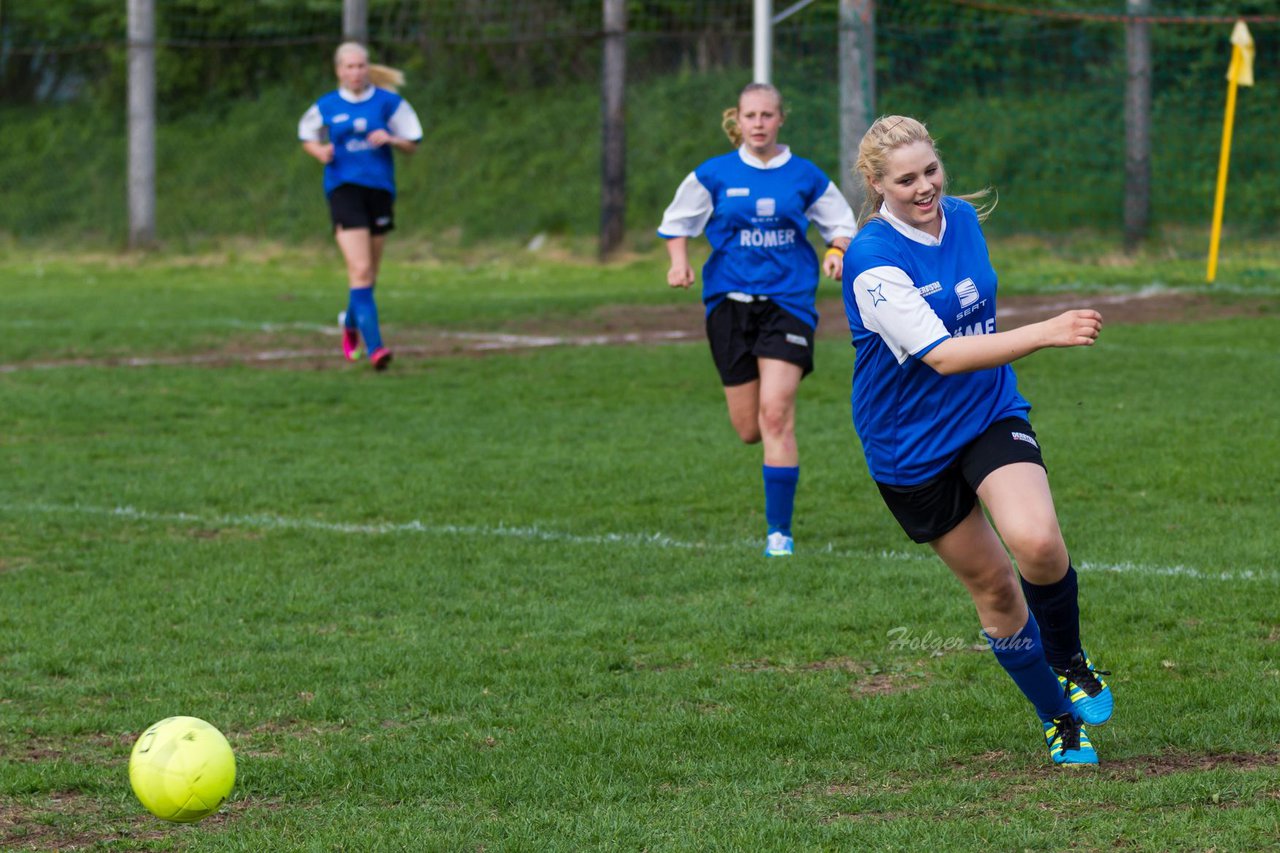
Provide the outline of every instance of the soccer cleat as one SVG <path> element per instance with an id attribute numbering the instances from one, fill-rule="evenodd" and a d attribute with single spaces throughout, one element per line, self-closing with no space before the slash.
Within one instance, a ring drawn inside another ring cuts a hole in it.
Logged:
<path id="1" fill-rule="evenodd" d="M 1098 757 L 1083 726 L 1073 713 L 1065 713 L 1048 722 L 1043 722 L 1044 736 L 1054 763 L 1060 765 L 1098 765 Z"/>
<path id="2" fill-rule="evenodd" d="M 338 322 L 341 330 L 342 340 L 342 351 L 345 359 L 353 362 L 359 360 L 361 353 L 359 333 L 357 329 L 346 326 L 347 312 L 343 311 L 338 316 Z"/>
<path id="3" fill-rule="evenodd" d="M 1101 725 L 1110 719 L 1113 709 L 1113 697 L 1109 686 L 1098 675 L 1111 675 L 1111 672 L 1096 669 L 1085 653 L 1081 652 L 1074 656 L 1066 668 L 1054 668 L 1060 683 L 1070 699 L 1074 710 L 1081 718 L 1083 722 L 1092 725 Z"/>
<path id="4" fill-rule="evenodd" d="M 386 369 L 392 360 L 392 354 L 390 350 L 385 347 L 381 347 L 370 354 L 370 359 L 376 371 L 382 371 Z"/>
<path id="5" fill-rule="evenodd" d="M 763 554 L 767 557 L 788 557 L 793 555 L 794 550 L 793 538 L 781 532 L 773 532 L 768 535 Z"/>

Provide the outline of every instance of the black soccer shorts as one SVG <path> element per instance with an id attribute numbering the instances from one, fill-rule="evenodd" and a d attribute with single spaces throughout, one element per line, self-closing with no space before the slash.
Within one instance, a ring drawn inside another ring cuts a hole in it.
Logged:
<path id="1" fill-rule="evenodd" d="M 342 184 L 335 188 L 328 197 L 333 228 L 352 229 L 367 228 L 373 236 L 385 234 L 394 228 L 394 197 L 389 191 L 352 184 Z"/>
<path id="2" fill-rule="evenodd" d="M 769 300 L 756 297 L 751 301 L 740 301 L 726 297 L 706 318 L 707 335 L 715 365 L 725 386 L 741 385 L 759 379 L 758 358 L 778 359 L 801 367 L 805 376 L 814 370 L 813 346 L 815 329 Z"/>
<path id="3" fill-rule="evenodd" d="M 1032 462 L 1046 468 L 1034 431 L 1025 419 L 1015 417 L 998 421 L 989 427 L 964 449 L 956 460 L 940 474 L 921 484 L 904 487 L 877 483 L 882 498 L 909 537 L 917 543 L 931 542 L 958 526 L 971 512 L 977 501 L 976 489 L 990 473 L 1005 465 L 1020 462 Z"/>

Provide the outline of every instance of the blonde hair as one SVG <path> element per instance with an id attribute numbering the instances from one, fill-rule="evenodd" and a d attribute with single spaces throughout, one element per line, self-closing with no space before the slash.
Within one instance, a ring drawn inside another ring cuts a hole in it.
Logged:
<path id="1" fill-rule="evenodd" d="M 736 105 L 722 111 L 722 128 L 735 148 L 742 145 L 744 137 L 738 122 L 738 115 L 739 107 Z M 785 119 L 786 112 L 781 93 L 777 88 L 770 84 L 754 82 L 744 87 L 738 95 L 738 105 L 746 94 L 756 91 L 762 91 L 773 95 L 777 103 L 780 117 Z"/>
<path id="2" fill-rule="evenodd" d="M 404 73 L 399 70 L 388 66 L 369 63 L 369 81 L 373 86 L 394 92 L 405 83 Z M 339 44 L 334 54 L 334 62 L 335 66 L 339 64 L 343 55 L 347 53 L 358 52 L 368 58 L 368 50 L 360 42 L 350 41 Z"/>
<path id="3" fill-rule="evenodd" d="M 882 181 L 887 171 L 887 159 L 890 153 L 903 146 L 918 142 L 926 142 L 937 153 L 936 143 L 922 122 L 909 116 L 888 115 L 877 118 L 861 139 L 854 171 L 863 178 L 865 186 L 865 200 L 859 218 L 860 226 L 877 214 L 885 199 L 873 186 L 873 181 Z M 999 200 L 988 187 L 976 192 L 956 197 L 974 204 L 980 221 L 985 220 L 994 209 Z"/>

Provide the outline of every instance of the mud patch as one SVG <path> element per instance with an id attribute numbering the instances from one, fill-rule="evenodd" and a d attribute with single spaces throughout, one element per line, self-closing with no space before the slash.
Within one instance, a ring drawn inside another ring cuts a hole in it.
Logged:
<path id="1" fill-rule="evenodd" d="M 581 314 L 552 314 L 535 316 L 489 330 L 469 331 L 390 325 L 388 339 L 398 359 L 427 360 L 455 357 L 482 357 L 495 352 L 531 351 L 550 347 L 629 346 L 703 341 L 705 314 L 696 298 L 662 305 L 610 305 Z M 0 374 L 54 369 L 186 366 L 218 368 L 235 365 L 303 371 L 338 370 L 372 372 L 367 363 L 348 363 L 340 354 L 337 327 L 301 332 L 297 328 L 257 331 L 229 340 L 214 350 L 180 354 L 125 355 L 0 364 Z M 1279 310 L 1276 299 L 1224 298 L 1202 294 L 1159 291 L 1113 294 L 1009 296 L 1001 298 L 1000 316 L 1004 330 L 1046 319 L 1071 308 L 1092 307 L 1102 312 L 1105 324 L 1136 324 L 1158 322 L 1196 322 L 1225 317 L 1273 315 Z M 819 314 L 827 319 L 818 328 L 819 339 L 848 340 L 842 300 L 826 299 L 818 301 Z"/>
<path id="2" fill-rule="evenodd" d="M 835 671 L 848 674 L 856 677 L 849 687 L 849 691 L 854 699 L 886 695 L 916 689 L 923 686 L 929 675 L 923 670 L 897 670 L 886 672 L 876 665 L 857 661 L 846 657 L 838 657 L 805 663 L 782 663 L 761 659 L 732 664 L 730 668 L 752 672 L 778 672 L 788 674 L 803 674 Z"/>
<path id="3" fill-rule="evenodd" d="M 1104 762 L 1102 766 L 1105 775 L 1119 779 L 1134 781 L 1180 773 L 1208 771 L 1222 769 L 1247 771 L 1280 766 L 1280 753 L 1226 753 L 1205 755 L 1171 754 Z"/>
<path id="4" fill-rule="evenodd" d="M 0 798 L 0 850 L 76 850 L 119 845 L 121 850 L 141 842 L 165 839 L 173 830 L 159 827 L 159 821 L 147 814 L 112 819 L 101 804 L 85 794 L 73 791 L 51 793 L 27 803 Z"/>

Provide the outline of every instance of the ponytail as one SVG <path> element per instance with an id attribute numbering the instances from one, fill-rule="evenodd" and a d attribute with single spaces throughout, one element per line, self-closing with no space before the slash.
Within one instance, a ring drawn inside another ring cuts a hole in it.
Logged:
<path id="1" fill-rule="evenodd" d="M 395 93 L 400 86 L 404 85 L 405 79 L 403 72 L 395 68 L 377 64 L 369 64 L 369 78 L 372 85 Z"/>
<path id="2" fill-rule="evenodd" d="M 722 122 L 721 126 L 732 145 L 736 148 L 741 146 L 744 138 L 740 127 L 738 123 L 738 108 L 736 106 L 725 109 L 722 114 Z"/>

